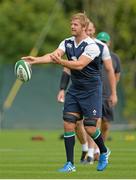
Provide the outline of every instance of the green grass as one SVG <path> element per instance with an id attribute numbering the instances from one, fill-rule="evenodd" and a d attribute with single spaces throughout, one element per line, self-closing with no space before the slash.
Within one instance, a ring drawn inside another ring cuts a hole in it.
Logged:
<path id="1" fill-rule="evenodd" d="M 92 165 L 81 165 L 79 162 L 81 151 L 81 147 L 77 140 L 76 142 L 75 149 L 75 163 L 77 171 L 73 173 L 60 173 L 56 170 L 63 166 L 65 162 L 65 153 L 63 141 L 58 139 L 62 131 L 36 131 L 32 130 L 24 131 L 20 130 L 16 131 L 6 131 L 4 130 L 0 132 L 0 178 L 3 179 L 65 179 L 100 179 L 98 178 L 105 179 L 127 179 L 136 178 L 136 132 L 111 132 L 112 139 L 114 140 L 105 142 L 112 151 L 109 163 L 109 165 L 105 171 L 101 172 L 96 171 L 97 162 Z M 36 136 L 38 135 L 42 136 L 46 139 L 43 141 L 31 141 L 32 136 Z"/>

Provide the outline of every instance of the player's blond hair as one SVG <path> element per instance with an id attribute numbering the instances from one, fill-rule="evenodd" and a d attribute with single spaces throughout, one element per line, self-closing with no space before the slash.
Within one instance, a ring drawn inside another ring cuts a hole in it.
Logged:
<path id="1" fill-rule="evenodd" d="M 80 22 L 82 27 L 87 27 L 88 25 L 88 18 L 85 13 L 76 13 L 78 14 L 74 14 L 71 18 L 71 20 L 73 20 L 78 19 Z"/>

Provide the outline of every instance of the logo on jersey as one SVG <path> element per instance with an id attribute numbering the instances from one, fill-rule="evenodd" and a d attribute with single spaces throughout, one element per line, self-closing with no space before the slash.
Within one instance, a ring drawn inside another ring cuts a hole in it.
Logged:
<path id="1" fill-rule="evenodd" d="M 68 48 L 72 48 L 72 44 L 71 43 L 67 43 L 66 47 Z"/>
<path id="2" fill-rule="evenodd" d="M 97 111 L 94 109 L 93 111 L 93 115 L 96 116 Z"/>
<path id="3" fill-rule="evenodd" d="M 91 59 L 91 55 L 87 52 L 86 51 L 86 55 L 90 57 Z"/>

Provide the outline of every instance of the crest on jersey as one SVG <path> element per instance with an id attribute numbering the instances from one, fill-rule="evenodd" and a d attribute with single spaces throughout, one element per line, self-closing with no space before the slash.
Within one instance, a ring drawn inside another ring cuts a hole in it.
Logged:
<path id="1" fill-rule="evenodd" d="M 67 43 L 66 47 L 68 48 L 72 48 L 72 44 L 71 43 Z"/>
<path id="2" fill-rule="evenodd" d="M 96 116 L 97 111 L 94 109 L 93 111 L 93 115 Z"/>

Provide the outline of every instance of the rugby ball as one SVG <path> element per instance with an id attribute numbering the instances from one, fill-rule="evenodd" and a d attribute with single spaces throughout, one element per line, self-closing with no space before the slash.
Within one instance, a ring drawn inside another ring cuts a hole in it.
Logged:
<path id="1" fill-rule="evenodd" d="M 32 75 L 32 71 L 31 67 L 29 63 L 23 60 L 20 60 L 16 62 L 14 69 L 15 74 L 17 78 L 23 82 L 26 82 L 30 80 Z"/>

